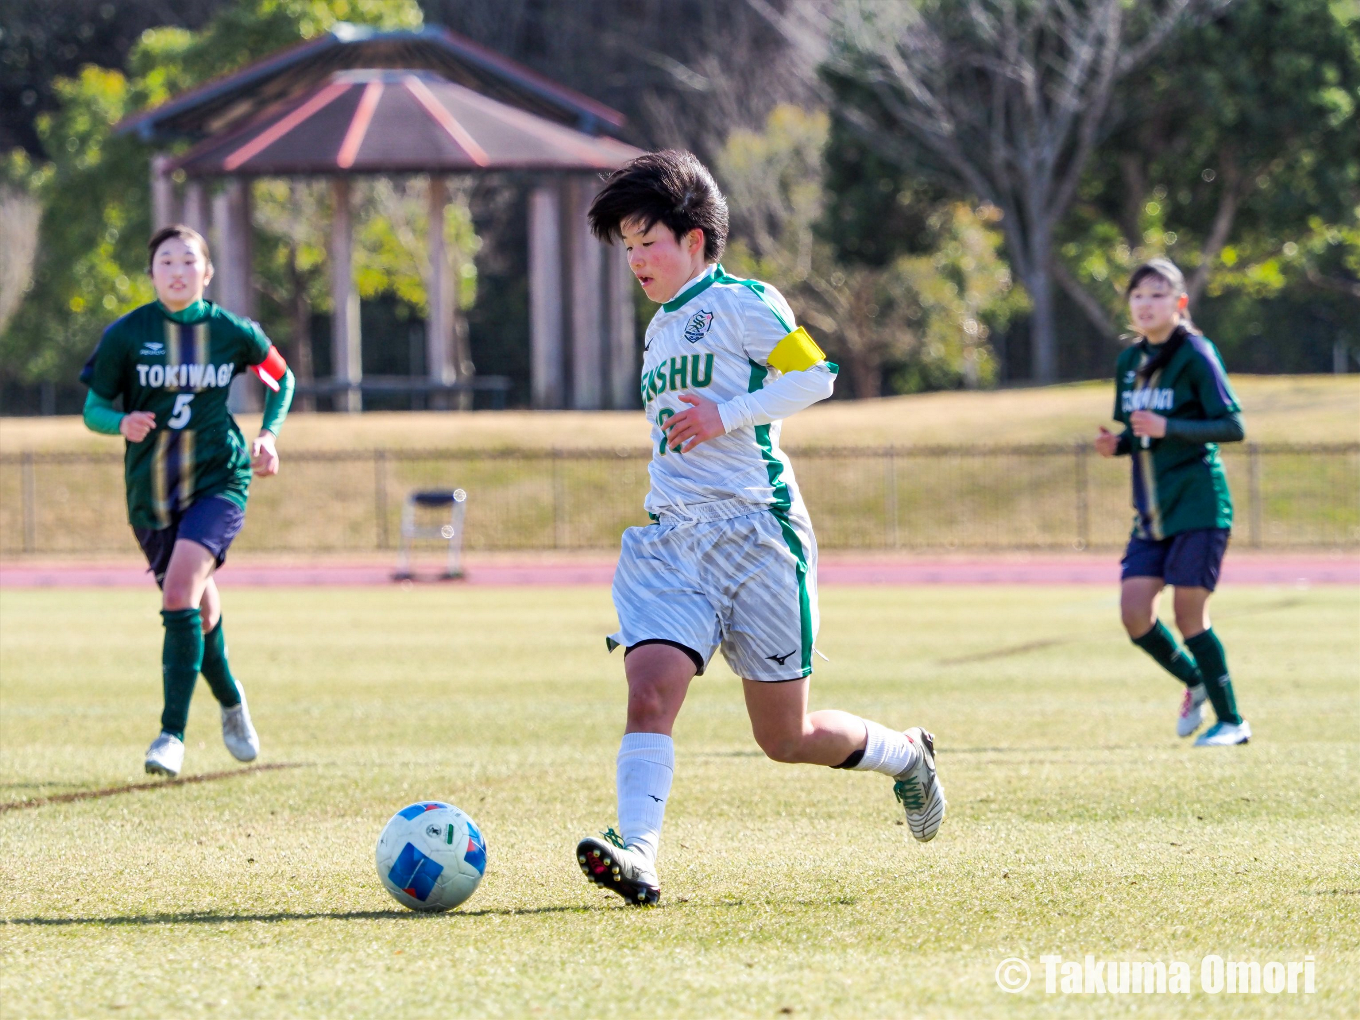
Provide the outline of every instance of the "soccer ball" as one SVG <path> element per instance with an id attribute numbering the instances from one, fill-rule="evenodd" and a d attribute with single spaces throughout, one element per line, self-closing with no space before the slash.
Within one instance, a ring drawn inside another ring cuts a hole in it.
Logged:
<path id="1" fill-rule="evenodd" d="M 477 888 L 485 872 L 487 857 L 485 840 L 473 820 L 457 807 L 439 801 L 421 801 L 406 807 L 393 816 L 382 831 L 376 846 L 376 867 L 381 883 L 397 901 L 413 910 L 434 912 L 452 909 L 467 900 Z"/>

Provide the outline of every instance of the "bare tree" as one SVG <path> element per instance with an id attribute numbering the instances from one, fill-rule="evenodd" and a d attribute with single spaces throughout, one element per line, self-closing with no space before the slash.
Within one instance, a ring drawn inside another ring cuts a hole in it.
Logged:
<path id="1" fill-rule="evenodd" d="M 1054 303 L 1054 231 L 1074 200 L 1081 175 L 1104 125 L 1114 84 L 1152 56 L 1197 3 L 1220 3 L 1225 0 L 1149 0 L 1133 6 L 1122 0 L 943 0 L 931 4 L 850 0 L 840 12 L 827 70 L 840 87 L 842 114 L 880 154 L 957 192 L 985 201 L 1001 209 L 1007 256 L 1031 300 L 1032 378 L 1041 383 L 1057 379 Z"/>
<path id="2" fill-rule="evenodd" d="M 815 71 L 820 55 L 815 30 L 809 35 L 804 11 L 825 9 L 833 0 L 759 0 L 759 8 L 731 0 L 421 0 L 428 24 L 443 24 L 627 114 L 629 140 L 645 147 L 680 146 L 709 159 L 735 127 L 757 128 L 773 107 L 781 103 L 809 104 L 818 87 Z"/>
<path id="3" fill-rule="evenodd" d="M 0 245 L 0 332 L 2 332 L 21 302 L 32 280 L 41 216 L 41 203 L 35 198 L 10 186 L 0 185 L 0 237 L 4 237 L 4 243 Z"/>

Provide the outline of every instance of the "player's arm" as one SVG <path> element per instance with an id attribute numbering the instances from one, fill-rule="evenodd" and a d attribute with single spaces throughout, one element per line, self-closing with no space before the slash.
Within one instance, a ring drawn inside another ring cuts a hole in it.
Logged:
<path id="1" fill-rule="evenodd" d="M 83 411 L 83 421 L 87 428 L 94 432 L 105 435 L 119 435 L 124 414 L 115 407 L 112 401 L 105 399 L 92 390 L 88 392 Z"/>
<path id="2" fill-rule="evenodd" d="M 1205 419 L 1166 419 L 1165 436 L 1193 444 L 1241 442 L 1245 437 L 1245 425 L 1240 412 L 1240 405 L 1228 381 L 1226 373 L 1212 353 L 1205 351 L 1197 360 L 1197 368 L 1193 381 L 1197 397 L 1206 414 Z"/>
<path id="3" fill-rule="evenodd" d="M 82 417 L 87 428 L 97 433 L 107 435 L 122 435 L 131 443 L 140 443 L 155 426 L 155 417 L 152 412 L 133 412 L 126 414 L 115 408 L 114 399 L 122 390 L 122 368 L 118 356 L 118 343 L 108 340 L 110 331 L 107 329 L 79 374 L 79 380 L 89 387 Z"/>
<path id="4" fill-rule="evenodd" d="M 738 396 L 719 405 L 725 432 L 747 426 L 768 424 L 791 416 L 819 401 L 829 398 L 833 393 L 837 367 L 826 360 L 824 353 L 804 328 L 800 326 L 781 338 L 766 357 L 766 364 L 782 374 L 755 392 Z"/>
<path id="5" fill-rule="evenodd" d="M 782 375 L 756 392 L 737 396 L 725 402 L 718 403 L 690 393 L 681 393 L 677 399 L 692 406 L 664 423 L 672 449 L 686 453 L 705 441 L 749 425 L 762 425 L 786 418 L 831 395 L 834 385 L 835 369 L 805 330 L 800 327 L 782 339 L 770 353 L 767 364 L 780 370 Z"/>
<path id="6" fill-rule="evenodd" d="M 1094 447 L 1099 454 L 1105 457 L 1128 455 L 1133 451 L 1132 435 L 1126 423 L 1122 434 L 1116 435 L 1103 426 L 1099 426 L 1097 435 L 1094 441 Z M 1122 423 L 1121 414 L 1121 405 L 1120 379 L 1125 370 L 1125 359 L 1122 355 L 1116 364 L 1115 381 L 1115 392 L 1113 412 L 1113 418 Z"/>
<path id="7" fill-rule="evenodd" d="M 1107 457 L 1127 455 L 1132 452 L 1132 437 L 1130 431 L 1126 430 L 1117 435 L 1101 425 L 1094 443 L 1096 451 L 1103 456 Z"/>
<path id="8" fill-rule="evenodd" d="M 295 378 L 277 348 L 270 344 L 267 356 L 259 363 L 251 366 L 250 370 L 259 377 L 266 388 L 263 419 L 260 432 L 252 444 L 252 466 L 262 475 L 272 475 L 278 472 L 279 458 L 275 445 L 275 440 L 287 415 L 295 389 Z"/>

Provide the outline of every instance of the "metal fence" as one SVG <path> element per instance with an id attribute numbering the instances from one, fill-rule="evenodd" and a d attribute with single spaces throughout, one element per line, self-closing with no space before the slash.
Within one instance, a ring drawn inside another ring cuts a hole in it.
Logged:
<path id="1" fill-rule="evenodd" d="M 623 527 L 647 522 L 641 506 L 647 487 L 648 454 L 637 451 L 488 452 L 452 450 L 379 450 L 285 453 L 281 475 L 253 483 L 248 524 L 236 544 L 241 549 L 305 552 L 386 550 L 397 546 L 401 505 L 408 490 L 460 486 L 468 492 L 465 548 L 476 550 L 615 549 Z M 1083 444 L 1070 446 L 844 448 L 791 451 L 795 471 L 824 549 L 968 550 L 1113 548 L 1124 544 L 1130 523 L 1128 460 L 1100 458 Z M 1236 541 L 1258 548 L 1360 547 L 1360 444 L 1278 445 L 1252 443 L 1226 447 L 1223 455 L 1236 506 Z M 125 521 L 121 458 L 115 454 L 23 454 L 0 456 L 0 555 L 129 551 L 135 548 Z"/>

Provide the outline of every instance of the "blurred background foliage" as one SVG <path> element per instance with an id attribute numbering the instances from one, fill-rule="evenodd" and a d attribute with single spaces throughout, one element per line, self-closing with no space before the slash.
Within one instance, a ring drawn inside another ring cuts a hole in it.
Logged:
<path id="1" fill-rule="evenodd" d="M 1029 378 L 1029 296 L 1013 272 L 999 208 L 942 179 L 907 147 L 880 146 L 862 130 L 872 84 L 849 73 L 843 22 L 852 0 L 29 0 L 8 0 L 0 35 L 0 389 L 6 411 L 32 410 L 35 385 L 45 382 L 63 408 L 81 398 L 73 376 L 108 322 L 151 297 L 145 273 L 149 147 L 109 130 L 123 116 L 346 21 L 392 29 L 440 23 L 626 113 L 628 139 L 643 147 L 687 146 L 712 166 L 731 199 L 734 226 L 727 267 L 778 285 L 844 370 L 839 397 L 1019 383 Z M 1116 83 L 1071 204 L 1054 225 L 1058 376 L 1068 380 L 1107 376 L 1125 322 L 1118 289 L 1137 260 L 1165 252 L 1183 265 L 1196 290 L 1195 315 L 1237 371 L 1297 372 L 1360 368 L 1360 0 L 1236 0 L 1184 20 L 1140 71 Z M 455 186 L 446 231 L 478 371 L 512 376 L 520 402 L 527 397 L 526 179 L 500 174 Z M 325 182 L 257 181 L 254 250 L 261 320 L 294 359 L 314 359 L 317 375 L 328 371 L 326 256 L 330 197 Z M 357 184 L 356 276 L 365 303 L 366 371 L 419 371 L 426 184 L 415 178 Z M 948 18 L 962 0 L 919 0 L 912 16 Z M 639 323 L 654 310 L 639 296 Z"/>

